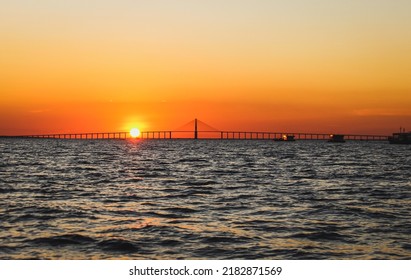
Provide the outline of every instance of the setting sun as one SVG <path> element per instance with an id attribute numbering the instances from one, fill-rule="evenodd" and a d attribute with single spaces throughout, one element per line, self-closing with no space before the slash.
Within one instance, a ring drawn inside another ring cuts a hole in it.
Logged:
<path id="1" fill-rule="evenodd" d="M 130 134 L 132 138 L 136 138 L 140 136 L 140 130 L 137 128 L 133 128 L 130 130 Z"/>

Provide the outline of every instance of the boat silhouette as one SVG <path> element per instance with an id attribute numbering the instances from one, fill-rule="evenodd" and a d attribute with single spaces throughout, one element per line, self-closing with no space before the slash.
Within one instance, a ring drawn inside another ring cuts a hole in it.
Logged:
<path id="1" fill-rule="evenodd" d="M 295 141 L 295 136 L 293 135 L 284 135 L 286 134 L 282 135 L 282 137 L 274 139 L 274 141 L 286 141 L 290 142 Z"/>
<path id="2" fill-rule="evenodd" d="M 411 144 L 411 132 L 402 132 L 398 133 L 393 133 L 393 135 L 388 138 L 389 143 L 392 144 Z"/>
<path id="3" fill-rule="evenodd" d="M 331 134 L 329 139 L 328 142 L 335 143 L 345 143 L 346 141 L 344 139 L 344 135 L 340 134 Z"/>

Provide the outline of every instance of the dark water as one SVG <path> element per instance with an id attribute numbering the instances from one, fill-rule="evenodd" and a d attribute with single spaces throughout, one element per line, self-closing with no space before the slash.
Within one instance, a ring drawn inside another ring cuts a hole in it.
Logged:
<path id="1" fill-rule="evenodd" d="M 391 145 L 384 142 L 350 142 L 339 144 L 311 141 L 284 143 L 267 141 L 159 140 L 140 141 L 0 139 L 0 259 L 260 259 L 411 259 L 411 147 Z"/>

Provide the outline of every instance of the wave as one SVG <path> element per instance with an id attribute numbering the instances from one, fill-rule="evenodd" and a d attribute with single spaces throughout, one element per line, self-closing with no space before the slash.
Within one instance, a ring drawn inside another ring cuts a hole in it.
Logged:
<path id="1" fill-rule="evenodd" d="M 29 240 L 30 243 L 38 244 L 41 245 L 56 246 L 77 245 L 88 244 L 97 242 L 96 241 L 96 240 L 90 237 L 78 234 L 64 234 L 66 235 L 61 235 L 48 237 L 44 237 L 36 238 Z"/>
<path id="2" fill-rule="evenodd" d="M 138 252 L 139 250 L 138 246 L 132 242 L 122 239 L 118 239 L 112 238 L 114 239 L 110 239 L 104 240 L 98 243 L 99 248 L 106 251 L 123 252 L 129 253 Z"/>

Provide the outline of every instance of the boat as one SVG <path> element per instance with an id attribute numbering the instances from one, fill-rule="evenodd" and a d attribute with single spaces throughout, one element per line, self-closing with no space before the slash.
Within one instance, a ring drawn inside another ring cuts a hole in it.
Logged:
<path id="1" fill-rule="evenodd" d="M 393 135 L 389 137 L 388 138 L 389 143 L 392 144 L 411 144 L 411 132 L 401 132 L 399 133 L 393 133 Z"/>
<path id="2" fill-rule="evenodd" d="M 290 141 L 295 141 L 295 136 L 293 135 L 284 135 L 286 134 L 282 135 L 282 137 L 274 139 L 274 141 L 287 141 L 292 142 Z"/>
<path id="3" fill-rule="evenodd" d="M 344 139 L 344 135 L 340 134 L 331 134 L 329 139 L 328 142 L 335 143 L 345 143 L 346 141 Z"/>

